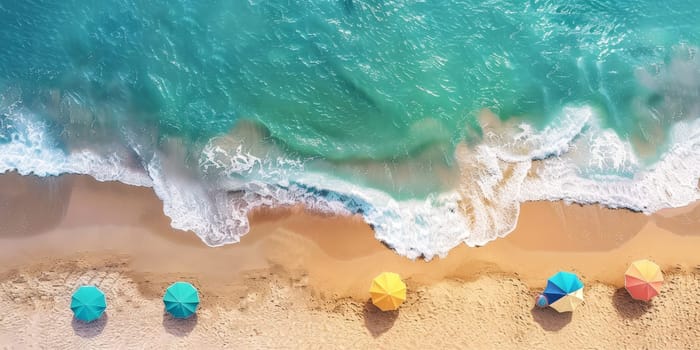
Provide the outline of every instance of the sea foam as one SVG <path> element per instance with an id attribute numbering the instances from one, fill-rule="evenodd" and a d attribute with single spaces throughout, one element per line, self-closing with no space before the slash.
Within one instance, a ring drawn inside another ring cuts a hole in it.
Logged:
<path id="1" fill-rule="evenodd" d="M 400 254 L 410 258 L 444 256 L 457 245 L 479 246 L 506 235 L 515 228 L 521 202 L 537 200 L 560 200 L 584 204 L 598 204 L 650 213 L 663 208 L 683 206 L 699 199 L 698 180 L 700 176 L 700 120 L 680 121 L 670 129 L 668 150 L 654 164 L 646 165 L 638 159 L 629 143 L 599 125 L 594 108 L 584 107 L 565 107 L 556 122 L 541 130 L 522 123 L 495 129 L 486 128 L 483 142 L 473 146 L 459 145 L 456 155 L 462 175 L 460 186 L 453 192 L 433 194 L 422 200 L 397 200 L 383 191 L 362 186 L 304 167 L 307 161 L 269 153 L 264 157 L 250 153 L 243 146 L 227 148 L 216 142 L 211 142 L 203 148 L 198 165 L 207 175 L 206 180 L 178 169 L 178 163 L 159 151 L 145 149 L 127 135 L 125 150 L 105 154 L 87 149 L 65 150 L 50 137 L 49 125 L 21 108 L 3 115 L 3 128 L 0 134 L 6 141 L 0 145 L 0 172 L 15 171 L 25 175 L 52 176 L 66 173 L 87 174 L 101 181 L 120 181 L 132 185 L 152 187 L 164 204 L 164 213 L 171 218 L 173 228 L 194 232 L 209 246 L 238 242 L 249 230 L 248 214 L 256 208 L 302 204 L 317 212 L 342 215 L 360 215 L 374 228 L 376 237 Z"/>

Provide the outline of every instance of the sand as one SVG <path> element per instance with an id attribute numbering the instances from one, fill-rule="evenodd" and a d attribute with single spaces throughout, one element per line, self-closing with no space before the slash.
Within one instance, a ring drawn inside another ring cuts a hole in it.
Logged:
<path id="1" fill-rule="evenodd" d="M 425 262 L 401 258 L 374 239 L 370 227 L 357 217 L 329 217 L 307 212 L 298 207 L 257 212 L 251 220 L 252 230 L 239 244 L 216 248 L 205 247 L 194 234 L 171 229 L 160 203 L 151 190 L 114 183 L 100 183 L 84 176 L 64 176 L 47 179 L 0 174 L 0 344 L 8 348 L 399 348 L 544 349 L 559 347 L 587 349 L 692 349 L 700 339 L 700 229 L 700 205 L 693 205 L 648 216 L 623 210 L 549 202 L 526 203 L 522 207 L 518 228 L 509 236 L 479 248 L 457 247 L 446 258 Z M 586 284 L 584 305 L 572 314 L 559 314 L 549 309 L 533 309 L 533 301 L 550 275 L 560 269 L 576 271 Z M 637 258 L 650 258 L 661 264 L 669 279 L 661 295 L 648 304 L 632 301 L 621 287 L 623 273 L 629 262 Z M 372 277 L 383 270 L 397 271 L 405 277 L 409 290 L 407 303 L 397 312 L 381 313 L 368 303 L 366 291 Z M 167 285 L 177 280 L 189 280 L 200 289 L 203 303 L 195 319 L 175 320 L 164 314 L 160 298 Z M 73 319 L 68 307 L 73 289 L 84 283 L 96 284 L 106 292 L 109 303 L 105 318 L 87 325 Z"/>

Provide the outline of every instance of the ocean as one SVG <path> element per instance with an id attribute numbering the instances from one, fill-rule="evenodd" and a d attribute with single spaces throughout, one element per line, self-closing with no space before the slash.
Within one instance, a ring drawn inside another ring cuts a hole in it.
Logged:
<path id="1" fill-rule="evenodd" d="M 695 1 L 516 0 L 450 0 L 436 1 L 320 0 L 160 1 L 156 0 L 54 1 L 0 1 L 0 172 L 55 176 L 67 173 L 87 174 L 101 180 L 154 188 L 175 228 L 196 233 L 210 247 L 234 243 L 249 231 L 248 213 L 256 208 L 301 205 L 326 214 L 361 215 L 374 230 L 377 238 L 408 258 L 444 256 L 458 244 L 478 246 L 508 234 L 515 226 L 522 201 L 557 200 L 651 213 L 665 208 L 682 206 L 700 199 L 700 24 L 700 9 Z"/>

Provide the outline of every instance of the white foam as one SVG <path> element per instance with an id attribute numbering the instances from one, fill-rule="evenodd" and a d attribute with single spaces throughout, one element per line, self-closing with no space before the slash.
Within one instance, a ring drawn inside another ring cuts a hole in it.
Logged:
<path id="1" fill-rule="evenodd" d="M 517 124 L 513 130 L 501 129 L 497 131 L 486 131 L 487 136 L 484 141 L 484 145 L 490 148 L 493 153 L 501 160 L 509 162 L 517 162 L 543 159 L 564 154 L 569 150 L 572 140 L 582 133 L 583 129 L 588 125 L 592 117 L 592 111 L 588 109 L 564 108 L 562 115 L 541 131 L 537 131 L 534 127 L 526 123 Z"/>
<path id="2" fill-rule="evenodd" d="M 520 127 L 518 131 L 501 131 L 499 140 L 502 144 L 487 142 L 471 149 L 463 147 L 458 150 L 458 159 L 465 175 L 460 191 L 465 205 L 472 209 L 467 211 L 469 236 L 463 241 L 469 245 L 481 245 L 510 233 L 516 226 L 520 203 L 527 201 L 544 200 L 561 200 L 583 204 L 600 204 L 613 208 L 627 208 L 649 214 L 664 208 L 684 206 L 700 199 L 698 184 L 700 177 L 700 120 L 682 121 L 673 126 L 670 136 L 671 148 L 652 166 L 644 167 L 634 153 L 629 143 L 621 140 L 614 132 L 601 128 L 593 110 L 588 107 L 569 107 L 564 109 L 559 127 L 549 127 L 540 132 Z M 518 140 L 527 140 L 526 144 L 517 147 L 520 153 L 515 157 L 511 151 Z M 532 140 L 548 140 L 538 142 Z"/>
<path id="3" fill-rule="evenodd" d="M 0 172 L 15 170 L 21 173 L 48 176 L 70 173 L 88 174 L 102 181 L 115 180 L 134 185 L 153 187 L 155 192 L 163 201 L 165 214 L 171 218 L 173 227 L 194 232 L 207 244 L 213 246 L 236 242 L 249 231 L 248 215 L 254 208 L 302 204 L 316 211 L 344 215 L 359 214 L 374 227 L 376 237 L 409 258 L 444 256 L 458 244 L 481 245 L 511 232 L 516 224 L 521 202 L 535 200 L 562 200 L 580 203 L 599 203 L 612 207 L 624 207 L 649 213 L 664 208 L 681 206 L 700 199 L 697 183 L 700 176 L 700 120 L 681 122 L 673 127 L 670 138 L 674 146 L 653 166 L 645 168 L 636 157 L 629 144 L 612 132 L 599 126 L 593 109 L 586 107 L 565 108 L 558 123 L 541 131 L 524 124 L 492 132 L 483 143 L 471 148 L 464 146 L 458 148 L 457 159 L 463 174 L 462 182 L 456 192 L 431 195 L 425 200 L 398 201 L 381 191 L 360 186 L 305 169 L 306 160 L 285 157 L 271 149 L 263 156 L 253 154 L 241 146 L 229 147 L 213 139 L 203 150 L 199 162 L 201 174 L 183 172 L 182 156 L 147 150 L 126 133 L 127 147 L 138 155 L 141 164 L 136 164 L 123 153 L 101 155 L 89 150 L 80 150 L 67 154 L 50 139 L 47 125 L 25 111 L 16 111 L 10 116 L 14 129 L 7 129 L 1 137 L 11 133 L 13 141 L 0 145 Z"/>
<path id="4" fill-rule="evenodd" d="M 49 138 L 49 126 L 27 111 L 21 109 L 9 115 L 4 115 L 5 130 L 0 130 L 0 135 L 13 141 L 6 143 L 0 143 L 0 173 L 15 171 L 23 175 L 54 176 L 66 173 L 87 174 L 101 181 L 117 181 L 136 186 L 152 186 L 152 181 L 144 172 L 134 167 L 116 152 L 105 155 L 99 155 L 89 150 L 77 150 L 69 154 L 62 150 L 57 143 Z"/>
<path id="5" fill-rule="evenodd" d="M 567 158 L 563 158 L 547 160 L 546 164 L 537 168 L 535 175 L 526 178 L 523 184 L 523 190 L 520 194 L 520 200 L 563 200 L 580 203 L 597 203 L 616 208 L 627 208 L 647 213 L 651 213 L 666 208 L 683 206 L 700 199 L 700 193 L 698 189 L 698 180 L 700 176 L 700 120 L 680 121 L 672 127 L 669 142 L 673 146 L 653 165 L 636 171 L 632 177 L 618 176 L 609 176 L 605 179 L 583 177 L 577 170 L 577 166 Z M 620 146 L 621 141 L 613 142 L 606 140 L 617 152 L 604 157 L 594 153 L 589 159 L 606 159 L 610 165 L 621 166 L 628 164 L 629 169 L 639 163 L 628 148 Z M 593 143 L 600 142 L 594 138 L 611 138 L 608 134 L 593 135 Z M 600 149 L 593 147 L 590 152 L 595 152 Z M 578 149 L 584 149 L 585 144 Z"/>

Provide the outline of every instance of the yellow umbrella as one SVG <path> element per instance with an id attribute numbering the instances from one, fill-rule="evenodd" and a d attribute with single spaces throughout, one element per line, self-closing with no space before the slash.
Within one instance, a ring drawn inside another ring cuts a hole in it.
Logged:
<path id="1" fill-rule="evenodd" d="M 406 286 L 398 274 L 390 272 L 384 272 L 373 279 L 372 284 L 369 290 L 373 304 L 383 311 L 395 310 L 406 300 Z"/>
<path id="2" fill-rule="evenodd" d="M 640 260 L 632 262 L 632 263 L 625 273 L 625 287 L 633 299 L 648 301 L 659 294 L 660 289 L 663 282 L 663 274 L 659 266 L 651 261 L 647 260 Z"/>

